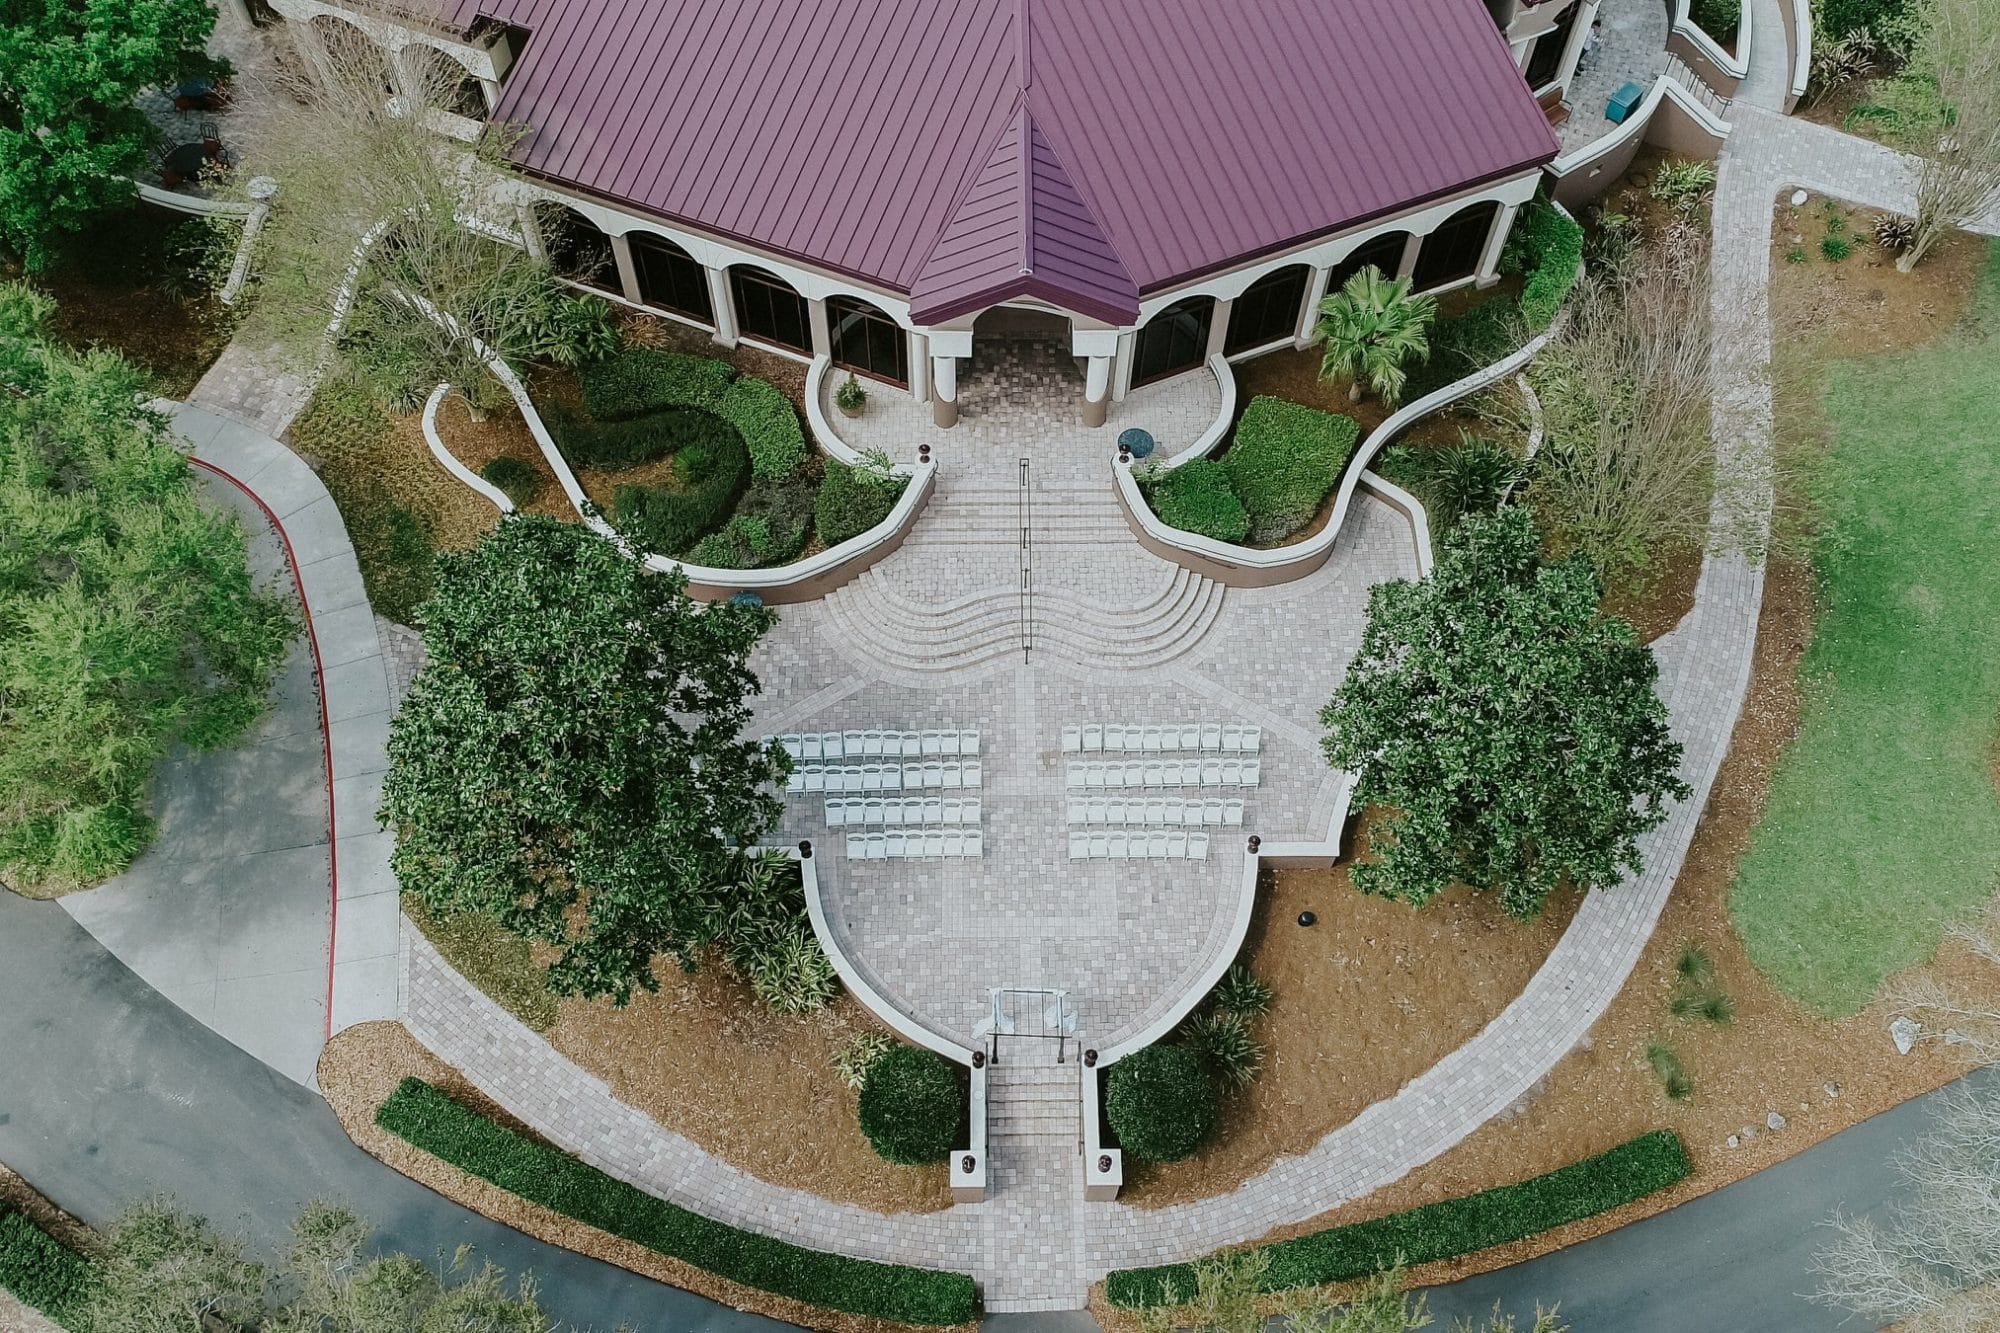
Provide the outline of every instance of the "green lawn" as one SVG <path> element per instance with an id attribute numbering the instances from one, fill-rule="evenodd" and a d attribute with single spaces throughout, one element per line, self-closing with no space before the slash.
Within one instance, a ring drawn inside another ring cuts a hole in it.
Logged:
<path id="1" fill-rule="evenodd" d="M 2000 244 L 1993 245 L 1967 327 L 1915 351 L 1833 363 L 1824 406 L 1833 440 L 1829 539 L 1815 557 L 1823 607 L 1802 669 L 1805 701 L 1799 734 L 1777 766 L 1767 807 L 1732 888 L 1731 912 L 1753 959 L 1784 990 L 1818 1012 L 1837 1017 L 1863 1008 L 1890 974 L 1928 958 L 1949 921 L 1976 912 L 2000 888 L 2000 804 L 1992 774 L 2000 715 Z"/>

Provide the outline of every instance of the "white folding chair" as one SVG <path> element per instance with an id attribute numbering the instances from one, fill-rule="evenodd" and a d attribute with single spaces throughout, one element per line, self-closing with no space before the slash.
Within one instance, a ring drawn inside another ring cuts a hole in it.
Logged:
<path id="1" fill-rule="evenodd" d="M 941 824 L 943 801 L 938 797 L 925 797 L 918 799 L 919 812 L 916 821 L 928 825 Z"/>
<path id="2" fill-rule="evenodd" d="M 882 768 L 880 764 L 871 763 L 859 766 L 860 772 L 860 790 L 867 792 L 883 790 Z"/>
<path id="3" fill-rule="evenodd" d="M 1226 759 L 1221 762 L 1221 772 L 1220 781 L 1223 786 L 1240 786 L 1242 782 L 1243 761 L 1239 759 Z"/>
<path id="4" fill-rule="evenodd" d="M 1088 822 L 1088 801 L 1071 797 L 1066 803 L 1067 823 L 1074 825 L 1082 824 Z"/>
<path id="5" fill-rule="evenodd" d="M 1065 784 L 1066 788 L 1081 788 L 1087 786 L 1088 772 L 1088 765 L 1082 761 L 1071 761 L 1066 765 Z"/>
<path id="6" fill-rule="evenodd" d="M 941 822 L 946 825 L 957 825 L 963 822 L 963 803 L 962 799 L 954 797 L 941 799 Z"/>
<path id="7" fill-rule="evenodd" d="M 1130 837 L 1124 832 L 1113 832 L 1108 835 L 1108 855 L 1110 859 L 1130 859 Z"/>
<path id="8" fill-rule="evenodd" d="M 844 758 L 844 746 L 842 732 L 826 732 L 821 735 L 823 758 L 830 760 L 838 760 Z"/>
<path id="9" fill-rule="evenodd" d="M 922 733 L 917 731 L 906 731 L 901 734 L 901 755 L 906 758 L 917 758 L 922 756 L 923 738 Z"/>
<path id="10" fill-rule="evenodd" d="M 1236 724 L 1224 724 L 1221 729 L 1221 748 L 1224 753 L 1236 753 L 1241 751 L 1243 726 Z"/>
<path id="11" fill-rule="evenodd" d="M 1182 786 L 1182 763 L 1177 760 L 1169 760 L 1161 765 L 1149 766 L 1147 785 L 1174 788 Z"/>
<path id="12" fill-rule="evenodd" d="M 1222 741 L 1222 727 L 1218 724 L 1211 723 L 1202 725 L 1200 729 L 1200 746 L 1203 751 L 1217 751 L 1221 749 Z"/>
<path id="13" fill-rule="evenodd" d="M 1061 727 L 1061 751 L 1065 753 L 1074 753 L 1080 751 L 1082 742 L 1082 728 L 1074 725 Z"/>
<path id="14" fill-rule="evenodd" d="M 962 751 L 963 733 L 955 729 L 945 729 L 940 732 L 940 754 L 947 757 L 959 755 Z"/>
<path id="15" fill-rule="evenodd" d="M 1222 800 L 1211 799 L 1203 801 L 1202 821 L 1205 826 L 1221 826 L 1224 821 L 1224 810 Z"/>
<path id="16" fill-rule="evenodd" d="M 792 759 L 797 760 L 803 758 L 803 738 L 797 734 L 786 734 L 778 737 L 778 744 Z"/>
<path id="17" fill-rule="evenodd" d="M 1164 809 L 1163 814 L 1164 822 L 1169 826 L 1179 826 L 1185 822 L 1186 816 L 1187 802 L 1182 798 L 1168 798 L 1163 801 Z"/>
<path id="18" fill-rule="evenodd" d="M 1122 724 L 1106 724 L 1104 731 L 1104 746 L 1107 751 L 1122 751 L 1126 749 L 1126 727 Z"/>
<path id="19" fill-rule="evenodd" d="M 1187 851 L 1188 834 L 1184 832 L 1171 832 L 1167 835 L 1167 857 L 1175 859 L 1182 859 L 1186 857 Z"/>
<path id="20" fill-rule="evenodd" d="M 858 759 L 863 757 L 863 732 L 858 730 L 844 730 L 841 734 L 841 741 L 843 752 L 843 757 L 849 759 Z"/>
<path id="21" fill-rule="evenodd" d="M 968 824 L 976 825 L 981 822 L 982 815 L 980 798 L 966 798 L 963 804 L 962 811 L 963 821 Z"/>
<path id="22" fill-rule="evenodd" d="M 928 858 L 937 858 L 945 855 L 945 845 L 946 835 L 943 830 L 926 832 L 923 836 L 922 855 Z"/>
<path id="23" fill-rule="evenodd" d="M 806 733 L 801 736 L 801 758 L 809 762 L 820 762 L 824 757 L 824 739 L 821 733 Z"/>
<path id="24" fill-rule="evenodd" d="M 889 855 L 887 840 L 888 835 L 881 833 L 870 833 L 865 835 L 866 849 L 865 855 L 867 859 L 884 859 Z"/>
<path id="25" fill-rule="evenodd" d="M 1128 802 L 1122 799 L 1112 799 L 1106 802 L 1106 822 L 1113 824 L 1123 824 L 1127 822 L 1127 812 Z"/>
<path id="26" fill-rule="evenodd" d="M 1109 856 L 1109 840 L 1106 834 L 1092 834 L 1089 839 L 1089 855 L 1091 859 L 1102 859 Z"/>
<path id="27" fill-rule="evenodd" d="M 1140 762 L 1134 761 L 1123 764 L 1121 768 L 1121 785 L 1128 787 L 1140 787 L 1144 785 L 1144 765 Z"/>
<path id="28" fill-rule="evenodd" d="M 1146 841 L 1146 854 L 1149 859 L 1164 859 L 1168 854 L 1168 835 L 1163 831 L 1148 833 Z"/>
<path id="29" fill-rule="evenodd" d="M 1085 725 L 1082 730 L 1082 749 L 1086 752 L 1101 752 L 1103 748 L 1103 728 L 1099 725 Z"/>
<path id="30" fill-rule="evenodd" d="M 1104 788 L 1107 784 L 1107 767 L 1102 761 L 1090 761 L 1086 767 L 1086 786 L 1093 788 Z"/>
<path id="31" fill-rule="evenodd" d="M 958 832 L 948 832 L 940 835 L 941 843 L 940 855 L 947 858 L 958 858 L 964 856 L 965 836 Z"/>
<path id="32" fill-rule="evenodd" d="M 1158 753 L 1162 748 L 1162 729 L 1157 725 L 1147 725 L 1141 728 L 1141 749 L 1147 753 Z"/>
<path id="33" fill-rule="evenodd" d="M 888 734 L 879 729 L 869 729 L 863 731 L 863 753 L 865 757 L 880 757 L 888 754 Z M 896 753 L 900 753 L 900 745 L 898 744 Z"/>
<path id="34" fill-rule="evenodd" d="M 976 759 L 967 759 L 962 762 L 961 768 L 963 785 L 967 787 L 978 787 L 982 785 L 982 766 L 980 761 Z"/>
<path id="35" fill-rule="evenodd" d="M 809 770 L 795 768 L 787 775 L 786 790 L 790 793 L 801 793 L 807 790 L 806 782 Z"/>
<path id="36" fill-rule="evenodd" d="M 919 757 L 937 754 L 941 753 L 941 733 L 934 729 L 926 729 L 919 732 Z"/>
<path id="37" fill-rule="evenodd" d="M 975 756 L 981 754 L 981 732 L 977 729 L 967 729 L 959 731 L 960 754 L 968 756 Z"/>
<path id="38" fill-rule="evenodd" d="M 835 768 L 821 767 L 816 768 L 808 767 L 803 774 L 803 790 L 808 793 L 822 793 L 843 791 L 844 787 L 840 783 L 840 770 Z"/>
<path id="39" fill-rule="evenodd" d="M 891 859 L 901 859 L 909 856 L 910 834 L 892 831 L 885 835 L 885 855 Z"/>
<path id="40" fill-rule="evenodd" d="M 1249 753 L 1257 753 L 1261 747 L 1261 728 L 1256 726 L 1245 726 L 1243 736 L 1243 749 Z"/>
<path id="41" fill-rule="evenodd" d="M 965 853 L 968 858 L 983 858 L 983 833 L 975 829 L 965 836 Z"/>
<path id="42" fill-rule="evenodd" d="M 844 799 L 835 798 L 825 801 L 825 816 L 829 828 L 842 827 L 847 823 L 846 803 Z"/>
<path id="43" fill-rule="evenodd" d="M 1069 856 L 1072 860 L 1088 858 L 1090 839 L 1088 833 L 1071 833 L 1068 840 Z"/>
<path id="44" fill-rule="evenodd" d="M 848 801 L 850 809 L 860 807 L 862 822 L 872 826 L 901 823 L 900 801 L 877 798 L 870 798 L 858 802 Z"/>
<path id="45" fill-rule="evenodd" d="M 1260 785 L 1261 773 L 1261 760 L 1251 759 L 1244 762 L 1241 779 L 1241 785 L 1248 787 L 1255 787 Z"/>
<path id="46" fill-rule="evenodd" d="M 1178 729 L 1179 745 L 1175 747 L 1183 751 L 1198 751 L 1200 747 L 1200 729 L 1199 724 L 1182 724 Z"/>
<path id="47" fill-rule="evenodd" d="M 1245 803 L 1241 798 L 1228 800 L 1223 803 L 1223 822 L 1226 827 L 1241 827 L 1244 821 Z"/>
<path id="48" fill-rule="evenodd" d="M 1199 759 L 1184 759 L 1181 764 L 1183 786 L 1193 787 L 1201 785 L 1203 762 Z"/>
<path id="49" fill-rule="evenodd" d="M 1092 825 L 1103 825 L 1108 821 L 1109 801 L 1102 799 L 1093 799 L 1087 802 L 1087 822 Z"/>
<path id="50" fill-rule="evenodd" d="M 850 833 L 845 836 L 847 860 L 854 861 L 865 859 L 867 855 L 866 842 L 866 835 L 859 833 Z"/>
<path id="51" fill-rule="evenodd" d="M 1146 801 L 1144 806 L 1143 819 L 1145 824 L 1150 827 L 1162 826 L 1167 822 L 1165 811 L 1166 803 L 1163 798 L 1154 798 Z"/>
<path id="52" fill-rule="evenodd" d="M 1208 856 L 1209 842 L 1209 835 L 1205 833 L 1194 833 L 1189 835 L 1188 850 L 1188 859 L 1206 860 Z"/>
<path id="53" fill-rule="evenodd" d="M 1201 761 L 1200 772 L 1200 783 L 1205 787 L 1220 786 L 1222 781 L 1223 762 L 1215 759 Z"/>

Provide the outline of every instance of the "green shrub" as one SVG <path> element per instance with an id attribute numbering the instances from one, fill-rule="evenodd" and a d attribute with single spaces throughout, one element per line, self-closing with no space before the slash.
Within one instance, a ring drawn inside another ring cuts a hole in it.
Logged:
<path id="1" fill-rule="evenodd" d="M 1661 1082 L 1663 1090 L 1671 1100 L 1679 1101 L 1689 1099 L 1694 1093 L 1693 1083 L 1677 1053 L 1663 1043 L 1654 1040 L 1646 1049 L 1646 1061 Z"/>
<path id="2" fill-rule="evenodd" d="M 843 1084 L 858 1093 L 865 1084 L 868 1073 L 874 1063 L 890 1050 L 895 1044 L 888 1034 L 879 1030 L 869 1030 L 858 1033 L 836 1052 L 833 1063 L 837 1075 Z"/>
<path id="3" fill-rule="evenodd" d="M 1530 334 L 1546 330 L 1562 307 L 1581 272 L 1585 236 L 1580 224 L 1550 201 L 1538 198 L 1524 210 L 1515 232 L 1520 236 L 1526 277 L 1518 302 L 1520 316 Z"/>
<path id="4" fill-rule="evenodd" d="M 1470 514 L 1491 514 L 1498 509 L 1511 488 L 1525 479 L 1528 464 L 1500 445 L 1466 434 L 1457 444 L 1432 447 L 1397 445 L 1383 455 L 1383 471 L 1419 493 L 1435 527 L 1442 533 Z"/>
<path id="5" fill-rule="evenodd" d="M 724 394 L 739 375 L 735 367 L 721 360 L 634 346 L 585 367 L 578 373 L 584 404 L 591 417 L 600 422 L 635 418 L 670 406 L 718 411 Z"/>
<path id="6" fill-rule="evenodd" d="M 1855 243 L 1846 235 L 1831 233 L 1821 238 L 1820 249 L 1823 257 L 1830 262 L 1839 263 L 1852 255 Z"/>
<path id="7" fill-rule="evenodd" d="M 1328 495 L 1334 491 L 1359 439 L 1359 426 L 1353 419 L 1268 396 L 1254 397 L 1237 423 L 1232 444 L 1222 458 L 1230 486 L 1248 516 L 1248 540 L 1265 543 L 1281 541 L 1312 521 Z"/>
<path id="8" fill-rule="evenodd" d="M 704 440 L 682 448 L 675 456 L 674 485 L 620 485 L 613 493 L 616 526 L 648 551 L 676 557 L 688 552 L 701 538 L 723 527 L 748 481 L 750 467 L 747 453 L 734 431 L 724 426 Z"/>
<path id="9" fill-rule="evenodd" d="M 773 384 L 753 377 L 740 377 L 728 386 L 714 411 L 736 428 L 747 446 L 756 477 L 779 478 L 797 471 L 804 463 L 808 452 L 796 409 L 789 398 Z"/>
<path id="10" fill-rule="evenodd" d="M 1125 1057 L 1112 1066 L 1106 1080 L 1106 1115 L 1123 1151 L 1141 1161 L 1177 1161 L 1197 1151 L 1212 1133 L 1217 1119 L 1217 1099 L 1211 1076 L 1200 1055 L 1185 1046 L 1155 1044 Z"/>
<path id="11" fill-rule="evenodd" d="M 561 453 L 574 465 L 598 467 L 613 470 L 641 465 L 680 451 L 700 447 L 723 447 L 720 442 L 737 434 L 726 421 L 706 410 L 687 408 L 668 408 L 641 416 L 605 421 L 582 418 L 557 409 L 547 421 Z"/>
<path id="12" fill-rule="evenodd" d="M 1245 965 L 1239 963 L 1231 966 L 1216 986 L 1211 997 L 1217 1009 L 1246 1020 L 1262 1017 L 1270 1011 L 1274 997 L 1271 987 L 1256 977 Z"/>
<path id="13" fill-rule="evenodd" d="M 500 455 L 490 460 L 480 471 L 480 476 L 508 496 L 518 509 L 535 500 L 541 489 L 541 475 L 533 465 L 521 459 L 508 455 Z"/>
<path id="14" fill-rule="evenodd" d="M 954 1067 L 935 1051 L 913 1046 L 896 1046 L 870 1063 L 859 1095 L 859 1119 L 862 1130 L 878 1154 L 889 1162 L 904 1165 L 922 1165 L 945 1160 L 963 1137 L 968 1105 L 967 1094 Z"/>
<path id="15" fill-rule="evenodd" d="M 65 1247 L 18 1212 L 0 1206 L 0 1288 L 67 1327 L 82 1308 L 90 1282 L 90 1265 L 84 1257 Z"/>
<path id="16" fill-rule="evenodd" d="M 1199 1014 L 1187 1021 L 1181 1029 L 1180 1040 L 1200 1055 L 1210 1070 L 1231 1088 L 1241 1088 L 1254 1081 L 1263 1064 L 1264 1052 L 1250 1033 L 1244 1019 L 1235 1014 L 1217 1008 Z"/>
<path id="17" fill-rule="evenodd" d="M 1404 1263 L 1416 1265 L 1480 1251 L 1612 1209 L 1677 1183 L 1692 1171 L 1692 1161 L 1674 1132 L 1660 1129 L 1605 1152 L 1522 1182 L 1257 1248 L 1271 1259 L 1259 1283 L 1266 1292 L 1355 1280 Z M 1193 1264 L 1112 1271 L 1105 1290 L 1112 1303 L 1133 1309 L 1160 1304 L 1174 1292 L 1194 1289 Z"/>
<path id="18" fill-rule="evenodd" d="M 796 560 L 802 553 L 811 522 L 818 488 L 802 470 L 777 479 L 753 477 L 728 524 L 720 531 L 702 539 L 688 554 L 695 563 L 716 568 L 743 569 L 768 567 Z"/>
<path id="19" fill-rule="evenodd" d="M 884 520 L 894 508 L 907 482 L 906 478 L 867 467 L 856 467 L 830 460 L 813 506 L 819 540 L 825 547 L 832 547 L 868 531 Z"/>
<path id="20" fill-rule="evenodd" d="M 548 289 L 529 311 L 517 312 L 522 320 L 521 352 L 527 359 L 572 368 L 603 360 L 616 354 L 623 342 L 609 302 L 595 296 L 565 293 L 557 289 Z"/>
<path id="21" fill-rule="evenodd" d="M 1169 526 L 1228 543 L 1242 542 L 1250 529 L 1250 518 L 1231 485 L 1229 474 L 1222 464 L 1209 459 L 1195 459 L 1179 466 L 1150 484 L 1148 497 L 1158 517 Z"/>
<path id="22" fill-rule="evenodd" d="M 1693 0 L 1690 15 L 1697 27 L 1727 48 L 1733 47 L 1741 22 L 1741 0 Z"/>
<path id="23" fill-rule="evenodd" d="M 1686 219 L 1694 219 L 1708 203 L 1717 178 L 1714 166 L 1710 162 L 1695 160 L 1668 160 L 1661 163 L 1650 190 L 1652 197 Z"/>
<path id="24" fill-rule="evenodd" d="M 640 1191 L 550 1147 L 532 1141 L 464 1107 L 421 1080 L 409 1078 L 377 1109 L 376 1124 L 411 1144 L 502 1189 L 568 1217 L 735 1282 L 825 1308 L 868 1317 L 931 1325 L 959 1324 L 977 1316 L 975 1289 L 969 1275 L 910 1268 L 815 1251 L 719 1223 Z"/>
<path id="25" fill-rule="evenodd" d="M 1435 321 L 1430 331 L 1430 356 L 1424 363 L 1410 368 L 1406 381 L 1403 402 L 1414 402 L 1496 362 L 1522 345 L 1523 309 L 1516 303 L 1491 299 L 1456 316 Z"/>

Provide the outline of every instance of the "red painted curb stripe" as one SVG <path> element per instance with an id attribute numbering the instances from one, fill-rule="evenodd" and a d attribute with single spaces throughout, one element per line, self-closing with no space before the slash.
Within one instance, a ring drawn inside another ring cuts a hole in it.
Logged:
<path id="1" fill-rule="evenodd" d="M 261 510 L 283 544 L 304 619 L 318 693 L 327 786 L 330 915 L 327 944 L 328 952 L 324 1039 L 330 1039 L 333 1033 L 334 959 L 338 920 L 338 871 L 337 832 L 330 727 L 323 664 L 314 623 L 292 542 L 282 522 L 263 498 L 230 472 L 190 454 L 189 461 L 236 487 Z"/>

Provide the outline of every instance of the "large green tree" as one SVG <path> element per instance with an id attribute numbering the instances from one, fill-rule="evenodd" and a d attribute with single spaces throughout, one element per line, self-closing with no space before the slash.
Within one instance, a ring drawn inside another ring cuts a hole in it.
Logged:
<path id="1" fill-rule="evenodd" d="M 1323 717 L 1329 762 L 1358 773 L 1355 802 L 1384 811 L 1352 876 L 1363 891 L 1421 905 L 1456 881 L 1495 894 L 1509 915 L 1529 919 L 1557 887 L 1605 888 L 1641 866 L 1636 837 L 1665 819 L 1665 802 L 1690 792 L 1677 773 L 1681 747 L 1669 736 L 1665 708 L 1655 692 L 1658 665 L 1629 623 L 1600 613 L 1602 585 L 1586 558 L 1544 562 L 1538 533 L 1526 512 L 1511 508 L 1491 517 L 1468 517 L 1446 534 L 1432 576 L 1419 582 L 1387 582 L 1372 590 L 1361 648 Z"/>
<path id="2" fill-rule="evenodd" d="M 0 870 L 17 888 L 59 892 L 121 871 L 152 836 L 143 798 L 153 767 L 175 742 L 208 748 L 233 740 L 257 715 L 293 632 L 294 615 L 281 600 L 252 588 L 244 532 L 233 516 L 201 502 L 187 458 L 175 448 L 162 419 L 140 405 L 147 377 L 109 352 L 77 356 L 49 343 L 42 328 L 50 303 L 17 285 L 0 283 Z"/>
<path id="3" fill-rule="evenodd" d="M 227 67 L 203 52 L 217 16 L 211 0 L 0 0 L 0 244 L 20 255 L 32 271 L 47 266 L 60 235 L 77 230 L 94 212 L 129 201 L 135 192 L 131 177 L 144 169 L 158 133 L 134 101 L 145 88 L 222 74 Z"/>
<path id="4" fill-rule="evenodd" d="M 438 914 L 485 912 L 519 935 L 562 948 L 547 977 L 556 991 L 627 1001 L 634 988 L 657 989 L 651 960 L 664 952 L 686 966 L 737 930 L 743 847 L 773 827 L 783 808 L 774 788 L 787 771 L 782 753 L 741 735 L 758 682 L 746 659 L 773 616 L 761 606 L 693 602 L 681 576 L 653 574 L 609 541 L 577 525 L 536 517 L 510 518 L 471 551 L 443 557 L 424 621 L 429 660 L 392 725 L 383 817 L 400 833 L 394 861 L 402 886 Z"/>

